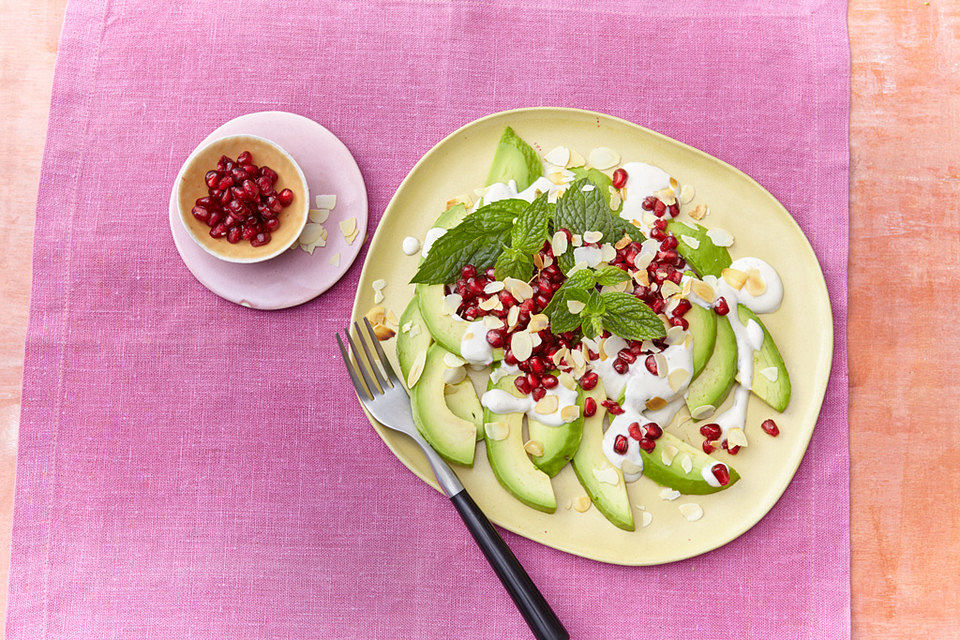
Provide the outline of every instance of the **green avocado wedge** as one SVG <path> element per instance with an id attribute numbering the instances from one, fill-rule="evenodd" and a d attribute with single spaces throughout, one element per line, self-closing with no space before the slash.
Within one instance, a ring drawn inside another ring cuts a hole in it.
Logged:
<path id="1" fill-rule="evenodd" d="M 496 414 L 485 407 L 484 412 L 484 424 L 499 422 L 507 426 L 508 432 L 505 438 L 496 441 L 488 435 L 485 439 L 487 455 L 491 467 L 500 484 L 511 494 L 526 505 L 543 512 L 552 513 L 556 511 L 556 500 L 549 476 L 534 465 L 524 448 L 523 433 L 523 413 Z M 514 386 L 513 381 L 517 376 L 505 376 L 496 383 L 490 382 L 487 389 L 498 389 L 519 397 L 519 393 Z"/>
<path id="2" fill-rule="evenodd" d="M 763 331 L 764 339 L 760 349 L 754 352 L 754 369 L 751 390 L 754 394 L 778 412 L 783 412 L 789 404 L 791 393 L 791 384 L 788 372 L 782 357 L 771 335 L 762 322 L 752 311 L 743 305 L 738 305 L 738 316 L 744 325 L 751 320 L 756 321 Z M 777 369 L 777 377 L 773 382 L 759 372 L 772 367 Z"/>
<path id="3" fill-rule="evenodd" d="M 426 352 L 432 341 L 431 335 L 424 322 L 420 312 L 418 296 L 414 296 L 402 314 L 399 320 L 400 330 L 397 336 L 396 349 L 403 380 L 406 384 L 410 372 L 417 358 Z"/>
<path id="4" fill-rule="evenodd" d="M 543 424 L 542 422 L 528 418 L 528 430 L 529 440 L 540 442 L 543 446 L 543 456 L 530 456 L 535 465 L 545 473 L 551 477 L 555 476 L 571 459 L 577 451 L 581 443 L 584 419 L 582 415 L 575 420 L 556 427 Z M 582 407 L 582 389 L 578 399 L 578 405 Z"/>
<path id="5" fill-rule="evenodd" d="M 506 127 L 499 141 L 486 182 L 487 186 L 497 183 L 504 183 L 514 179 L 518 191 L 522 191 L 532 184 L 543 172 L 543 166 L 539 156 L 535 150 L 518 136 L 510 127 Z"/>
<path id="6" fill-rule="evenodd" d="M 640 454 L 643 460 L 643 474 L 658 484 L 671 488 L 683 494 L 700 495 L 715 493 L 731 487 L 741 478 L 735 469 L 727 465 L 730 479 L 726 485 L 716 487 L 709 484 L 703 476 L 703 469 L 709 469 L 720 461 L 671 434 L 666 432 L 656 441 L 656 448 L 651 452 L 640 450 Z M 681 460 L 688 455 L 693 463 L 689 473 L 683 470 Z M 663 460 L 663 452 L 675 453 L 668 464 Z"/>
<path id="7" fill-rule="evenodd" d="M 737 356 L 738 352 L 735 335 L 727 317 L 717 317 L 716 337 L 712 355 L 698 377 L 692 381 L 687 391 L 686 404 L 692 415 L 697 415 L 696 409 L 703 406 L 719 407 L 727 396 L 734 382 L 737 371 Z"/>
<path id="8" fill-rule="evenodd" d="M 472 467 L 477 439 L 477 429 L 481 427 L 480 423 L 464 419 L 452 411 L 447 404 L 443 374 L 448 368 L 443 356 L 448 353 L 442 346 L 435 344 L 428 348 L 423 372 L 411 393 L 411 405 L 414 421 L 424 439 L 442 456 L 449 461 Z M 481 412 L 475 407 L 474 412 L 479 417 Z M 474 392 L 474 400 L 479 406 L 479 402 Z"/>
<path id="9" fill-rule="evenodd" d="M 713 242 L 707 234 L 708 229 L 702 225 L 674 219 L 668 222 L 666 229 L 678 239 L 677 251 L 689 265 L 698 273 L 701 278 L 707 275 L 712 275 L 719 278 L 723 269 L 727 268 L 733 263 L 727 248 L 718 246 Z M 694 248 L 684 240 L 684 236 L 696 239 L 698 246 Z"/>
<path id="10" fill-rule="evenodd" d="M 595 388 L 582 394 L 581 398 L 591 397 L 597 402 L 597 411 L 592 417 L 584 418 L 582 439 L 578 450 L 570 463 L 580 483 L 600 513 L 618 528 L 628 531 L 635 531 L 635 524 L 623 474 L 607 460 L 602 448 L 603 432 L 603 422 L 606 409 L 599 403 L 607 398 L 602 383 L 598 383 Z M 608 464 L 616 470 L 618 480 L 616 485 L 599 481 L 593 470 L 602 468 Z"/>
<path id="11" fill-rule="evenodd" d="M 711 310 L 694 304 L 683 317 L 689 322 L 688 330 L 693 339 L 693 370 L 692 380 L 696 379 L 703 370 L 713 353 L 716 340 L 717 326 L 717 315 Z"/>
<path id="12" fill-rule="evenodd" d="M 483 409 L 476 391 L 470 379 L 466 378 L 460 382 L 452 385 L 448 384 L 445 390 L 445 397 L 446 405 L 454 415 L 466 421 L 474 423 L 477 427 L 476 441 L 482 440 L 483 434 L 482 422 L 483 418 Z"/>

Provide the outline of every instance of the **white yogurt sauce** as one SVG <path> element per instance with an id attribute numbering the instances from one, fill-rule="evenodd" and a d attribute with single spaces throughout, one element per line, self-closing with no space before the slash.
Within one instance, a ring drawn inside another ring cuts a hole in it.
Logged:
<path id="1" fill-rule="evenodd" d="M 427 231 L 424 238 L 421 256 L 425 259 L 433 245 L 439 238 L 446 234 L 447 230 L 441 227 L 433 227 Z"/>
<path id="2" fill-rule="evenodd" d="M 545 397 L 558 397 L 558 407 L 554 412 L 546 414 L 538 413 L 535 409 L 537 403 L 529 394 L 518 398 L 511 393 L 498 389 L 492 389 L 485 392 L 481 398 L 481 405 L 497 414 L 520 413 L 525 413 L 528 418 L 552 427 L 558 427 L 568 422 L 562 418 L 561 413 L 567 407 L 577 405 L 578 391 L 568 389 L 559 383 L 555 388 L 546 390 Z"/>
<path id="3" fill-rule="evenodd" d="M 462 358 L 470 364 L 490 365 L 493 361 L 493 348 L 486 340 L 487 329 L 482 319 L 469 323 L 461 339 L 460 349 Z"/>
<path id="4" fill-rule="evenodd" d="M 642 208 L 642 202 L 647 197 L 662 189 L 670 188 L 670 175 L 658 167 L 640 162 L 625 163 L 622 167 L 627 173 L 627 181 L 625 185 L 625 195 L 622 201 L 621 218 L 626 220 L 639 222 L 641 230 L 645 235 L 649 234 L 650 228 L 643 220 L 645 212 Z"/>
<path id="5" fill-rule="evenodd" d="M 701 476 L 708 485 L 712 487 L 719 488 L 721 485 L 711 470 L 716 464 L 720 464 L 729 470 L 729 467 L 723 463 L 715 463 L 701 468 Z"/>
<path id="6" fill-rule="evenodd" d="M 556 194 L 566 185 L 558 185 L 541 176 L 525 189 L 521 191 L 517 190 L 516 182 L 512 179 L 506 183 L 495 183 L 487 187 L 482 198 L 474 205 L 473 210 L 480 206 L 506 199 L 520 199 L 531 202 L 543 193 L 548 193 L 550 201 L 554 201 Z"/>
<path id="7" fill-rule="evenodd" d="M 402 250 L 405 255 L 411 256 L 416 254 L 420 248 L 420 243 L 418 239 L 412 236 L 408 236 L 403 239 L 402 244 Z"/>

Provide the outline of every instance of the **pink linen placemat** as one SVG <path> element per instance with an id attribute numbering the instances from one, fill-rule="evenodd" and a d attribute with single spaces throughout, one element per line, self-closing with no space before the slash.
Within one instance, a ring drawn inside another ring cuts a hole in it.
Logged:
<path id="1" fill-rule="evenodd" d="M 823 265 L 833 305 L 836 347 L 831 382 L 808 454 L 783 498 L 753 530 L 715 553 L 664 567 L 612 567 L 556 551 L 510 534 L 505 536 L 575 638 L 833 639 L 850 637 L 846 355 L 845 351 L 849 62 L 844 0 L 625 2 L 286 2 L 205 0 L 189 3 L 72 0 L 62 34 L 38 205 L 31 314 L 27 342 L 7 630 L 7 638 L 528 638 L 525 625 L 445 499 L 415 478 L 395 459 L 366 422 L 342 372 L 332 335 L 348 317 L 360 265 L 313 304 L 280 312 L 253 312 L 216 298 L 194 280 L 178 258 L 166 224 L 167 196 L 181 161 L 206 133 L 237 114 L 272 109 L 294 111 L 322 122 L 352 149 L 368 182 L 372 227 L 408 169 L 442 136 L 479 116 L 511 107 L 549 105 L 589 108 L 621 116 L 696 146 L 744 170 L 773 192 L 803 227 Z"/>

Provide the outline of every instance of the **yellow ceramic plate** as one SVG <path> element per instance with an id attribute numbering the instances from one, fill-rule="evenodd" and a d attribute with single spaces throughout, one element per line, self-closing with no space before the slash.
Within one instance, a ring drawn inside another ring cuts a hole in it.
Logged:
<path id="1" fill-rule="evenodd" d="M 747 429 L 750 445 L 734 457 L 719 451 L 715 456 L 734 465 L 743 479 L 730 489 L 710 496 L 684 496 L 672 502 L 660 498 L 661 487 L 644 477 L 628 487 L 632 504 L 643 505 L 654 519 L 643 529 L 639 506 L 633 510 L 638 529 L 630 533 L 613 526 L 592 506 L 585 514 L 565 508 L 571 498 L 585 494 L 569 465 L 552 480 L 559 509 L 547 515 L 521 504 L 500 486 L 487 463 L 484 446 L 478 446 L 474 468 L 456 468 L 463 484 L 493 522 L 536 541 L 575 554 L 605 562 L 632 565 L 658 564 L 688 558 L 726 544 L 756 524 L 776 503 L 799 466 L 819 413 L 832 359 L 832 319 L 826 287 L 817 259 L 804 235 L 783 206 L 751 178 L 727 164 L 689 146 L 623 120 L 594 112 L 556 108 L 533 108 L 498 113 L 470 123 L 442 140 L 416 164 L 391 200 L 375 234 L 360 279 L 352 317 L 357 320 L 374 304 L 371 283 L 380 278 L 387 280 L 384 305 L 399 316 L 414 292 L 408 283 L 417 268 L 417 258 L 402 254 L 400 241 L 406 236 L 422 238 L 451 197 L 471 193 L 484 183 L 499 137 L 507 125 L 544 154 L 558 144 L 574 148 L 586 157 L 591 149 L 603 145 L 619 151 L 626 160 L 644 161 L 659 166 L 684 184 L 694 184 L 697 196 L 685 211 L 702 202 L 710 207 L 707 227 L 723 227 L 735 235 L 731 256 L 757 256 L 771 263 L 781 275 L 786 292 L 781 310 L 762 317 L 781 350 L 794 386 L 789 408 L 780 416 L 754 397 L 750 401 Z M 423 480 L 438 488 L 427 463 L 415 443 L 371 420 L 373 426 L 398 458 Z M 679 427 L 684 411 L 669 429 L 698 448 L 702 439 L 692 423 Z M 704 516 L 692 524 L 683 518 L 677 506 L 692 501 L 702 505 Z M 775 417 L 782 434 L 775 439 L 761 432 L 760 422 Z M 393 353 L 393 341 L 384 344 Z"/>

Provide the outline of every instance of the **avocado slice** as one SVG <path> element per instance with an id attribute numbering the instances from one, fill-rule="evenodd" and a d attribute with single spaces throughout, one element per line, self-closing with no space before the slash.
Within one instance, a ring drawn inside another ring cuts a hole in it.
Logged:
<path id="1" fill-rule="evenodd" d="M 656 441 L 656 448 L 651 452 L 640 450 L 640 454 L 643 460 L 643 474 L 658 484 L 671 488 L 683 494 L 705 495 L 718 492 L 730 487 L 740 479 L 739 474 L 727 464 L 730 480 L 726 486 L 713 487 L 703 478 L 702 469 L 711 467 L 719 461 L 675 436 L 666 432 Z M 675 447 L 678 451 L 669 464 L 664 463 L 662 454 L 668 446 Z M 680 462 L 684 455 L 689 455 L 693 464 L 689 473 L 683 470 Z"/>
<path id="2" fill-rule="evenodd" d="M 431 335 L 428 330 L 420 312 L 418 299 L 415 294 L 399 319 L 400 328 L 397 337 L 396 349 L 403 380 L 407 381 L 411 368 L 418 357 L 426 352 L 432 341 Z M 409 324 L 408 331 L 402 329 Z"/>
<path id="3" fill-rule="evenodd" d="M 679 240 L 677 251 L 684 259 L 700 276 L 712 275 L 719 278 L 723 269 L 727 268 L 732 264 L 732 260 L 726 247 L 716 246 L 707 234 L 708 228 L 698 224 L 672 219 L 667 223 L 667 230 Z M 694 238 L 699 242 L 696 250 L 684 241 L 683 236 Z"/>
<path id="4" fill-rule="evenodd" d="M 528 417 L 528 430 L 529 440 L 540 442 L 543 446 L 544 452 L 542 456 L 530 456 L 536 466 L 551 477 L 555 476 L 571 459 L 577 451 L 581 443 L 584 419 L 582 415 L 573 421 L 556 427 L 547 425 Z M 577 403 L 582 407 L 583 395 L 581 390 Z"/>
<path id="5" fill-rule="evenodd" d="M 504 183 L 514 179 L 518 191 L 522 191 L 532 184 L 543 172 L 543 166 L 539 156 L 535 150 L 518 136 L 510 127 L 506 127 L 499 141 L 486 182 L 487 186 L 497 183 Z"/>
<path id="6" fill-rule="evenodd" d="M 693 413 L 700 406 L 709 405 L 716 408 L 724 401 L 734 382 L 737 371 L 737 352 L 736 337 L 728 319 L 722 316 L 717 318 L 715 343 L 712 355 L 698 377 L 690 383 L 686 396 L 687 407 Z"/>
<path id="7" fill-rule="evenodd" d="M 594 473 L 594 469 L 600 469 L 606 464 L 610 464 L 602 450 L 603 430 L 603 421 L 606 410 L 600 403 L 607 398 L 602 382 L 593 389 L 581 395 L 581 407 L 585 397 L 592 397 L 597 403 L 597 411 L 593 416 L 583 419 L 583 433 L 580 445 L 571 462 L 576 476 L 598 510 L 615 526 L 628 531 L 633 531 L 635 527 L 631 506 L 622 472 L 615 467 L 619 479 L 616 485 L 600 482 Z"/>
<path id="8" fill-rule="evenodd" d="M 688 330 L 693 339 L 693 370 L 692 380 L 696 379 L 703 370 L 712 355 L 715 345 L 717 329 L 717 315 L 711 310 L 695 304 L 683 317 L 689 322 Z"/>
<path id="9" fill-rule="evenodd" d="M 483 410 L 476 391 L 470 379 L 467 378 L 460 382 L 452 385 L 447 385 L 445 391 L 445 401 L 447 406 L 454 415 L 466 421 L 474 423 L 477 427 L 476 441 L 483 439 Z"/>
<path id="10" fill-rule="evenodd" d="M 754 367 L 753 378 L 751 382 L 751 391 L 767 404 L 779 412 L 783 412 L 789 403 L 791 395 L 791 382 L 783 359 L 771 335 L 755 313 L 741 304 L 738 308 L 738 314 L 741 321 L 744 325 L 750 320 L 757 322 L 763 331 L 764 339 L 760 349 L 754 352 Z M 778 371 L 777 379 L 773 382 L 759 372 L 770 367 L 775 367 Z"/>
<path id="11" fill-rule="evenodd" d="M 612 186 L 612 179 L 606 174 L 596 168 L 578 167 L 568 169 L 574 174 L 576 180 L 583 178 L 587 179 L 599 189 L 608 207 L 610 206 L 610 201 L 611 195 L 609 187 Z"/>
<path id="12" fill-rule="evenodd" d="M 443 373 L 449 368 L 442 358 L 447 352 L 442 346 L 435 344 L 428 348 L 423 372 L 411 393 L 411 405 L 414 421 L 423 437 L 438 453 L 449 461 L 469 466 L 473 464 L 477 436 L 476 431 L 482 425 L 477 422 L 466 420 L 454 413 L 447 405 Z M 476 414 L 481 415 L 477 409 Z"/>
<path id="13" fill-rule="evenodd" d="M 501 440 L 494 440 L 489 437 L 485 438 L 487 454 L 490 465 L 500 484 L 511 494 L 526 505 L 543 512 L 552 513 L 556 510 L 556 501 L 549 476 L 534 465 L 524 448 L 522 428 L 524 413 L 515 413 L 501 415 L 484 408 L 484 423 L 503 422 L 510 428 L 507 437 Z M 505 376 L 496 383 L 490 382 L 487 389 L 498 389 L 520 397 L 513 383 L 516 376 Z"/>

